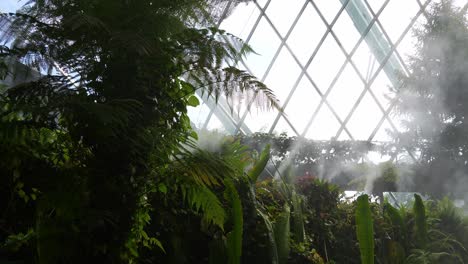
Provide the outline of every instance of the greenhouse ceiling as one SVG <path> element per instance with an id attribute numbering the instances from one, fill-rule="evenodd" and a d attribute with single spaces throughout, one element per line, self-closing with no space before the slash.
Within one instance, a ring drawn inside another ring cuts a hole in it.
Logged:
<path id="1" fill-rule="evenodd" d="M 275 0 L 263 0 L 240 3 L 229 2 L 223 6 L 225 10 L 218 25 L 222 29 L 244 39 L 256 52 L 237 64 L 239 68 L 247 71 L 256 76 L 273 90 L 279 99 L 283 110 L 260 111 L 252 107 L 243 107 L 238 111 L 231 111 L 229 105 L 221 99 L 217 105 L 212 98 L 204 98 L 204 104 L 200 107 L 190 109 L 189 113 L 194 124 L 199 128 L 214 129 L 233 134 L 257 132 L 281 133 L 285 132 L 290 136 L 299 136 L 320 140 L 336 139 L 341 140 L 389 141 L 391 133 L 399 131 L 399 120 L 392 114 L 393 100 L 391 89 L 399 86 L 400 76 L 411 74 L 407 66 L 410 56 L 414 53 L 416 40 L 413 33 L 424 21 L 430 4 L 437 1 L 425 0 L 295 0 L 291 1 Z M 454 1 L 461 7 L 466 1 Z"/>

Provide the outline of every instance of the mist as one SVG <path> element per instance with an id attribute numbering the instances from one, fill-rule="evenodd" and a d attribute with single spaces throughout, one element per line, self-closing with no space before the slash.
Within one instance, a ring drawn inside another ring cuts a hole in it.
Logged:
<path id="1" fill-rule="evenodd" d="M 404 129 L 395 137 L 395 141 L 400 148 L 418 154 L 412 164 L 398 166 L 406 169 L 399 171 L 398 189 L 402 191 L 417 190 L 438 196 L 446 196 L 467 201 L 468 185 L 468 148 L 468 125 L 465 119 L 468 115 L 468 56 L 468 24 L 466 18 L 466 7 L 462 9 L 455 7 L 451 1 L 442 1 L 431 6 L 427 16 L 428 22 L 418 26 L 413 33 L 418 40 L 415 54 L 409 58 L 410 75 L 402 78 L 403 86 L 393 91 L 397 101 L 393 115 L 401 118 Z"/>

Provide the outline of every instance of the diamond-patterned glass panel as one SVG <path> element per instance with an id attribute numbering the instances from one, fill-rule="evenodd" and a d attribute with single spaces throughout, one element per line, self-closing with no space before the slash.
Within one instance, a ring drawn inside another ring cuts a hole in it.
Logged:
<path id="1" fill-rule="evenodd" d="M 265 84 L 270 88 L 274 90 L 277 98 L 283 103 L 289 94 L 300 72 L 300 68 L 297 63 L 296 63 L 287 49 L 283 47 L 278 56 L 272 68 L 267 76 L 265 80 Z M 288 65 L 290 66 L 284 69 L 284 65 Z"/>
<path id="2" fill-rule="evenodd" d="M 315 10 L 309 3 L 298 21 L 290 36 L 289 37 L 287 42 L 298 58 L 302 65 L 306 64 L 313 52 L 322 38 L 326 30 L 326 27 Z"/>
<path id="3" fill-rule="evenodd" d="M 325 140 L 336 137 L 341 140 L 355 139 L 362 140 L 387 141 L 391 139 L 387 132 L 401 129 L 400 122 L 391 114 L 392 96 L 391 88 L 399 84 L 399 74 L 411 74 L 407 72 L 408 56 L 414 54 L 416 40 L 412 30 L 425 22 L 424 14 L 420 14 L 420 5 L 417 0 L 260 0 L 241 4 L 221 23 L 221 28 L 245 39 L 258 54 L 251 54 L 237 65 L 255 75 L 272 89 L 284 106 L 284 112 L 280 113 L 276 110 L 263 112 L 252 106 L 250 112 L 246 112 L 246 107 L 242 106 L 239 114 L 232 118 L 237 123 L 238 131 L 249 133 L 259 131 L 279 133 L 285 132 L 289 135 L 302 135 L 308 138 Z M 199 110 L 188 109 L 193 122 L 198 126 L 206 123 L 205 117 L 210 115 L 206 105 L 202 105 Z M 233 122 L 229 119 L 223 118 L 218 119 L 214 113 L 209 121 L 208 128 L 220 128 L 223 122 Z M 418 1 L 426 8 L 429 0 Z M 467 1 L 456 0 L 462 7 Z M 344 53 L 350 54 L 348 59 Z M 380 17 L 374 18 L 377 13 Z"/>
<path id="4" fill-rule="evenodd" d="M 278 37 L 265 18 L 262 18 L 254 32 L 252 37 L 249 43 L 252 47 L 258 54 L 252 54 L 247 58 L 246 63 L 254 75 L 261 79 L 264 74 L 268 66 L 273 58 L 281 42 L 281 41 Z"/>
<path id="5" fill-rule="evenodd" d="M 419 7 L 416 0 L 390 0 L 388 4 L 380 16 L 379 19 L 382 25 L 387 32 L 394 44 L 401 35 L 410 22 L 413 17 L 418 13 Z"/>
<path id="6" fill-rule="evenodd" d="M 291 122 L 298 132 L 298 133 L 302 133 L 305 128 L 307 120 L 312 116 L 313 112 L 316 108 L 320 101 L 320 97 L 314 88 L 309 80 L 304 76 L 299 83 L 294 93 L 284 111 L 286 116 Z"/>
<path id="7" fill-rule="evenodd" d="M 342 6 L 341 2 L 338 0 L 316 0 L 314 1 L 313 1 L 322 14 L 325 18 L 327 20 L 328 24 L 331 24 L 337 14 Z"/>
<path id="8" fill-rule="evenodd" d="M 369 80 L 373 75 L 376 71 L 380 65 L 380 64 L 377 60 L 374 55 L 369 48 L 368 44 L 364 41 L 362 41 L 356 50 L 352 57 L 352 60 L 365 80 Z"/>
<path id="9" fill-rule="evenodd" d="M 354 112 L 347 124 L 347 127 L 356 140 L 367 140 L 375 128 L 378 124 L 383 115 L 377 104 L 370 94 L 366 93 L 362 99 L 362 100 Z M 362 118 L 365 117 L 365 119 Z"/>
<path id="10" fill-rule="evenodd" d="M 337 37 L 347 52 L 349 54 L 354 47 L 361 36 L 359 32 L 351 19 L 349 15 L 348 16 L 345 11 L 338 19 L 334 25 L 333 30 L 337 36 Z"/>
<path id="11" fill-rule="evenodd" d="M 215 130 L 221 132 L 226 132 L 224 125 L 217 116 L 213 114 L 210 119 L 208 123 L 207 128 L 209 130 Z"/>
<path id="12" fill-rule="evenodd" d="M 244 122 L 252 131 L 256 132 L 260 131 L 261 132 L 268 132 L 270 128 L 278 114 L 278 111 L 276 110 L 265 111 L 261 111 L 252 107 L 251 111 L 248 112 L 245 118 Z"/>
<path id="13" fill-rule="evenodd" d="M 368 2 L 374 13 L 377 13 L 385 2 L 385 0 L 372 0 L 368 1 Z"/>
<path id="14" fill-rule="evenodd" d="M 405 35 L 405 36 L 399 44 L 397 48 L 398 51 L 403 58 L 405 63 L 407 63 L 409 58 L 409 56 L 414 55 L 416 50 L 416 44 L 417 42 L 413 32 L 409 32 L 409 33 Z M 423 15 L 420 15 L 416 21 L 414 27 L 415 28 L 421 28 L 421 26 L 425 24 L 427 20 L 426 19 Z"/>
<path id="15" fill-rule="evenodd" d="M 335 84 L 327 98 L 328 101 L 333 107 L 341 119 L 344 120 L 361 93 L 364 88 L 364 85 L 357 75 L 355 71 L 352 66 L 348 63 L 344 69 L 338 80 Z"/>
<path id="16" fill-rule="evenodd" d="M 322 105 L 317 115 L 314 119 L 305 136 L 308 138 L 311 138 L 319 140 L 328 140 L 334 137 L 340 126 L 339 122 L 335 117 L 332 112 L 327 105 Z"/>
<path id="17" fill-rule="evenodd" d="M 307 70 L 309 74 L 314 81 L 322 92 L 325 93 L 340 69 L 346 58 L 340 49 L 338 45 L 331 35 L 329 34 L 325 40 L 317 54 L 314 58 L 311 64 Z"/>
<path id="18" fill-rule="evenodd" d="M 290 136 L 298 136 L 287 122 L 283 117 L 280 117 L 280 118 L 277 124 L 273 130 L 273 132 L 277 134 L 284 133 L 285 133 Z"/>
<path id="19" fill-rule="evenodd" d="M 228 16 L 223 22 L 221 28 L 232 34 L 241 38 L 245 40 L 248 36 L 256 22 L 260 14 L 260 11 L 254 3 L 249 3 L 247 4 L 242 4 L 238 5 L 232 15 Z M 243 21 L 241 25 L 239 25 L 239 21 Z"/>
<path id="20" fill-rule="evenodd" d="M 291 26 L 298 15 L 302 7 L 305 3 L 305 0 L 296 0 L 292 1 L 272 1 L 266 10 L 266 14 L 279 32 L 283 38 L 285 37 Z"/>
<path id="21" fill-rule="evenodd" d="M 380 103 L 383 107 L 387 107 L 389 105 L 391 96 L 391 92 L 390 90 L 392 86 L 392 84 L 387 76 L 383 70 L 381 70 L 373 82 L 370 89 L 372 90 Z"/>
<path id="22" fill-rule="evenodd" d="M 387 119 L 385 120 L 374 137 L 373 140 L 376 141 L 383 141 L 381 142 L 390 141 L 391 139 L 391 133 L 394 131 L 391 126 Z"/>
<path id="23" fill-rule="evenodd" d="M 204 127 L 205 122 L 209 115 L 211 110 L 210 109 L 205 103 L 202 103 L 199 106 L 195 107 L 187 107 L 187 111 L 192 123 L 196 128 L 200 129 Z M 197 96 L 200 101 L 201 102 L 203 101 Z"/>

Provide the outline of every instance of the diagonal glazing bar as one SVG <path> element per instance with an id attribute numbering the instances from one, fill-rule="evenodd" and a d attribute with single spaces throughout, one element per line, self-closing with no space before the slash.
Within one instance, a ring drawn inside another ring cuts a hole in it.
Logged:
<path id="1" fill-rule="evenodd" d="M 422 4 L 420 0 L 417 0 L 420 10 L 415 16 L 395 44 L 392 43 L 388 35 L 384 29 L 383 32 L 387 40 L 388 40 L 391 45 L 391 50 L 395 52 L 398 56 L 402 64 L 405 68 L 405 71 L 408 75 L 411 74 L 409 70 L 405 65 L 404 61 L 401 57 L 396 49 L 397 46 L 402 40 L 409 30 L 413 25 L 418 17 L 422 14 L 426 17 L 428 16 L 426 9 L 432 0 L 427 0 L 425 4 Z M 389 115 L 395 105 L 396 99 L 395 97 L 390 103 L 383 116 L 369 137 L 367 141 L 371 141 L 377 132 L 380 128 L 385 119 L 389 120 L 391 122 Z M 367 0 L 364 0 L 371 13 L 375 16 Z M 383 28 L 379 20 L 378 22 L 382 30 Z M 396 87 L 400 87 L 402 83 L 398 83 L 399 86 L 393 86 Z M 413 157 L 411 153 L 409 154 Z"/>
<path id="2" fill-rule="evenodd" d="M 214 114 L 221 122 L 228 133 L 232 134 L 236 133 L 237 127 L 237 123 L 234 116 L 231 113 L 230 107 L 227 105 L 227 101 L 223 97 L 219 97 L 217 102 L 212 96 L 203 95 L 201 91 L 197 90 L 197 94 L 206 104 L 211 110 L 211 111 L 206 120 L 203 128 L 206 129 L 209 121 Z M 250 133 L 251 131 L 243 127 L 243 128 L 246 133 Z"/>
<path id="3" fill-rule="evenodd" d="M 339 39 L 336 35 L 332 29 L 331 34 L 333 38 L 334 38 L 338 45 L 340 49 L 346 57 L 346 60 L 353 68 L 364 86 L 363 90 L 351 109 L 347 116 L 341 125 L 335 136 L 338 139 L 344 129 L 348 134 L 346 125 L 355 110 L 360 103 L 362 99 L 366 92 L 369 92 L 376 102 L 383 114 L 385 111 L 384 107 L 380 103 L 375 95 L 370 89 L 367 81 L 357 67 L 354 62 L 351 58 L 353 54 L 354 54 L 361 43 L 367 36 L 371 31 L 373 27 L 372 27 L 374 23 L 378 22 L 377 16 L 373 16 L 373 18 L 366 27 L 358 42 L 357 42 L 352 50 L 348 55 L 347 51 L 344 48 Z M 379 15 L 383 11 L 386 6 L 388 0 L 384 4 L 379 11 Z M 326 19 L 322 17 L 323 20 Z"/>
<path id="4" fill-rule="evenodd" d="M 225 128 L 229 133 L 233 134 L 237 133 L 238 129 L 237 128 L 238 118 L 236 118 L 230 114 L 228 109 L 230 109 L 226 99 L 220 95 L 217 102 L 212 96 L 204 96 L 201 91 L 197 90 L 197 94 L 207 105 L 210 109 L 210 112 L 207 117 L 204 124 L 203 129 L 206 129 L 213 114 L 218 118 Z M 230 0 L 226 5 L 222 15 L 219 20 L 215 27 L 219 28 L 224 19 L 226 18 L 228 11 L 232 4 L 232 0 Z M 250 129 L 246 126 L 242 125 L 240 130 L 246 133 L 251 133 Z M 260 20 L 261 16 L 257 18 L 253 31 L 258 24 Z M 252 31 L 251 33 L 246 41 L 246 44 L 251 39 Z M 245 65 L 249 72 L 251 72 L 246 65 Z M 271 0 L 265 5 L 267 6 Z M 227 38 L 223 40 L 228 41 Z"/>
<path id="5" fill-rule="evenodd" d="M 380 61 L 381 65 L 360 95 L 356 102 L 348 114 L 346 118 L 344 123 L 346 124 L 349 120 L 364 96 L 366 92 L 369 92 L 377 104 L 380 109 L 383 113 L 385 118 L 391 123 L 393 129 L 397 131 L 392 121 L 388 116 L 388 111 L 384 110 L 384 109 L 371 89 L 369 89 L 375 79 L 382 69 L 383 69 L 395 87 L 399 87 L 400 83 L 396 72 L 402 72 L 406 71 L 406 67 L 404 67 L 404 63 L 402 60 L 400 64 L 392 63 L 392 59 L 399 60 L 395 57 L 396 47 L 404 36 L 407 34 L 407 29 L 401 36 L 397 45 L 393 45 L 393 44 L 386 33 L 382 27 L 382 34 L 379 42 L 387 42 L 386 46 L 390 46 L 390 50 L 381 52 L 385 56 L 381 62 Z M 420 15 L 420 11 L 407 27 L 408 31 L 412 26 L 419 15 Z M 393 75 L 389 77 L 388 72 L 395 66 L 400 66 L 400 68 L 393 69 Z M 378 14 L 376 15 L 371 11 L 374 20 L 377 20 L 377 23 L 381 26 L 377 18 Z M 358 74 L 362 81 L 366 82 L 360 74 L 354 64 L 353 66 L 358 73 Z M 371 35 L 370 43 L 374 43 L 373 42 L 375 35 Z M 344 129 L 343 125 L 338 132 L 337 135 Z M 355 2 L 362 0 L 351 0 Z M 378 124 L 379 127 L 383 121 Z M 369 32 L 368 34 L 373 33 Z"/>
<path id="6" fill-rule="evenodd" d="M 395 44 L 392 44 L 387 34 L 386 36 L 388 40 L 391 44 L 391 48 L 390 52 L 387 56 L 387 58 L 392 54 L 390 53 L 395 52 L 396 52 L 396 48 L 412 27 L 413 26 L 415 22 L 421 14 L 427 12 L 425 11 L 427 7 L 432 0 L 427 0 L 425 4 L 421 6 L 420 5 L 420 10 L 418 12 L 413 18 L 409 24 L 405 29 Z M 389 122 L 393 130 L 397 132 L 398 131 L 392 121 L 389 115 L 391 111 L 395 105 L 395 99 L 394 98 L 386 110 L 383 117 L 382 118 L 377 126 L 371 134 L 368 140 L 372 140 L 375 135 L 385 119 L 387 119 Z M 382 64 L 377 70 L 372 79 L 370 80 L 369 85 L 371 85 L 373 81 L 377 78 L 378 74 L 381 70 L 382 68 Z M 401 87 L 401 83 L 398 83 L 397 86 L 394 85 L 394 87 Z M 367 0 L 365 0 L 367 5 L 368 5 Z M 411 153 L 409 154 L 413 156 Z"/>
<path id="7" fill-rule="evenodd" d="M 365 30 L 361 33 L 361 37 L 350 54 L 347 54 L 346 50 L 344 49 L 335 33 L 332 30 L 332 35 L 338 43 L 340 48 L 345 55 L 348 61 L 351 65 L 357 74 L 364 86 L 363 90 L 357 99 L 353 106 L 348 113 L 343 123 L 340 128 L 334 137 L 338 138 L 343 130 L 346 129 L 346 125 L 349 121 L 357 107 L 359 106 L 364 96 L 367 91 L 369 93 L 376 103 L 381 112 L 385 115 L 385 109 L 379 101 L 374 93 L 370 88 L 371 83 L 369 79 L 364 77 L 355 64 L 351 57 L 354 53 L 357 48 L 363 40 L 367 39 L 372 32 L 373 27 L 375 23 L 379 23 L 378 17 L 384 9 L 388 3 L 388 1 L 386 1 L 379 11 L 377 15 L 372 12 L 372 19 L 369 23 Z M 389 61 L 392 57 L 389 58 L 385 57 L 384 59 L 385 61 L 383 65 L 388 66 Z M 387 37 L 390 47 L 393 48 L 393 45 Z M 386 53 L 383 54 L 387 55 Z"/>
<path id="8" fill-rule="evenodd" d="M 303 136 L 306 134 L 319 110 L 319 109 L 328 95 L 329 95 L 334 86 L 341 75 L 348 62 L 351 61 L 350 59 L 356 51 L 360 44 L 363 40 L 365 36 L 371 29 L 375 21 L 375 18 L 371 20 L 365 31 L 360 38 L 353 48 L 349 55 L 347 54 L 342 47 L 342 46 L 336 36 L 332 30 L 333 23 L 330 25 L 327 24 L 325 18 L 318 9 L 314 2 L 311 1 L 312 4 L 317 11 L 321 18 L 328 27 L 329 30 L 336 41 L 346 56 L 346 60 L 343 64 L 338 72 L 332 82 L 327 89 L 322 98 L 322 101 L 320 102 L 318 107 L 314 114 L 307 124 L 302 135 Z M 340 122 L 341 126 L 347 133 L 353 140 L 352 135 L 348 132 L 346 127 L 343 122 Z M 386 1 L 379 11 L 379 13 L 382 12 L 389 0 Z M 344 9 L 349 1 L 345 1 L 347 2 L 341 7 Z"/>
<path id="9" fill-rule="evenodd" d="M 307 69 L 328 35 L 331 31 L 331 27 L 335 24 L 339 17 L 342 13 L 344 9 L 343 5 L 334 18 L 330 25 L 326 22 L 324 22 L 327 28 L 327 30 L 316 48 L 308 62 L 303 66 L 297 57 L 287 43 L 284 43 L 284 45 L 298 65 L 301 69 L 301 73 L 283 105 L 283 109 L 286 107 L 296 88 L 301 79 L 304 75 L 306 76 L 322 99 L 320 103 L 314 112 L 313 117 L 317 114 L 323 104 L 327 105 L 334 116 L 341 125 L 343 122 L 338 115 L 332 106 L 328 102 L 326 99 L 326 95 L 322 93 L 310 76 L 306 69 Z M 284 114 L 280 112 L 277 116 L 270 130 L 270 132 L 273 130 L 282 114 L 286 121 L 290 124 L 289 120 Z M 323 17 L 318 9 L 314 6 L 319 15 Z M 275 28 L 275 32 L 280 36 L 279 32 Z M 306 1 L 314 5 L 314 3 L 309 0 Z M 347 131 L 351 139 L 352 135 Z M 300 135 L 301 137 L 304 133 Z"/>
<path id="10" fill-rule="evenodd" d="M 392 47 L 378 27 L 373 27 L 366 33 L 367 26 L 376 16 L 371 15 L 362 0 L 350 0 L 346 8 L 346 9 L 356 28 L 360 34 L 365 36 L 365 40 L 378 62 L 381 64 Z M 399 82 L 396 72 L 401 72 L 403 69 L 400 63 L 395 55 L 393 55 L 388 59 L 388 63 L 385 65 L 384 70 L 389 79 L 393 85 L 397 85 Z M 344 6 L 347 0 L 340 0 Z"/>
<path id="11" fill-rule="evenodd" d="M 320 109 L 321 105 L 324 103 L 330 110 L 339 123 L 342 124 L 343 122 L 329 102 L 324 98 L 324 94 L 320 90 L 307 71 L 307 69 L 315 57 L 317 53 L 322 46 L 323 43 L 330 32 L 332 27 L 336 22 L 343 11 L 345 7 L 342 7 L 334 18 L 330 25 L 325 21 L 323 21 L 327 28 L 327 29 L 322 38 L 309 59 L 307 63 L 303 66 L 293 51 L 289 48 L 288 44 L 286 47 L 300 68 L 301 72 L 294 84 L 292 89 L 288 95 L 283 105 L 282 109 L 285 109 L 293 95 L 299 84 L 304 75 L 305 75 L 321 98 L 323 102 L 317 107 L 314 113 L 317 114 Z M 294 131 L 298 136 L 301 136 L 297 131 L 291 124 L 288 117 L 283 113 L 279 112 L 271 127 L 269 132 L 272 133 L 279 120 L 281 116 L 290 124 Z M 349 131 L 345 130 L 348 134 L 352 140 L 352 135 Z M 316 9 L 316 10 L 320 15 L 320 11 Z M 307 0 L 306 4 L 311 1 Z M 291 32 L 293 29 L 291 27 Z"/>
<path id="12" fill-rule="evenodd" d="M 266 14 L 265 11 L 269 4 L 271 0 L 267 2 L 264 8 L 261 8 L 257 1 L 254 1 L 262 14 L 259 16 L 263 16 L 267 22 L 271 27 L 277 36 L 280 38 L 281 42 L 275 53 L 273 57 L 261 79 L 262 82 L 264 82 L 268 75 L 283 47 L 286 46 L 289 52 L 292 54 L 291 49 L 287 46 L 286 41 L 292 31 L 297 23 L 305 8 L 307 3 L 307 0 L 302 7 L 300 13 L 296 18 L 285 37 L 283 38 Z M 253 103 L 255 98 L 253 98 L 249 103 L 246 110 L 243 115 L 239 122 L 238 127 L 239 129 L 242 125 L 246 126 L 244 122 L 248 114 Z M 255 29 L 253 29 L 250 34 L 251 36 Z M 293 130 L 295 130 L 293 126 Z M 291 124 L 290 122 L 287 123 Z"/>

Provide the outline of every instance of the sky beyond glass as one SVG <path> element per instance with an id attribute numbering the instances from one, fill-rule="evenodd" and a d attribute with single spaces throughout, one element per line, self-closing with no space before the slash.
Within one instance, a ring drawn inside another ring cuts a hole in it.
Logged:
<path id="1" fill-rule="evenodd" d="M 397 118 L 391 114 L 387 120 L 382 110 L 388 110 L 391 96 L 390 89 L 392 84 L 383 70 L 379 70 L 379 63 L 364 40 L 360 43 L 351 58 L 357 69 L 347 62 L 340 76 L 329 91 L 335 77 L 346 61 L 346 56 L 332 34 L 327 32 L 327 24 L 331 24 L 342 6 L 340 0 L 315 0 L 308 3 L 304 0 L 272 0 L 252 34 L 252 30 L 267 1 L 262 0 L 257 3 L 239 4 L 229 17 L 219 27 L 247 41 L 259 55 L 251 54 L 244 62 L 237 65 L 240 69 L 248 70 L 269 86 L 275 93 L 282 105 L 287 102 L 275 125 L 279 112 L 275 110 L 264 112 L 253 109 L 246 115 L 244 123 L 254 132 L 258 131 L 279 133 L 284 132 L 291 136 L 302 135 L 308 138 L 326 140 L 336 136 L 343 140 L 352 139 L 382 141 L 390 140 L 387 131 L 401 128 Z M 421 8 L 417 0 L 390 0 L 378 17 L 379 23 L 375 23 L 373 27 L 384 29 L 393 44 L 397 41 Z M 360 35 L 348 13 L 344 9 L 331 29 L 347 54 L 351 53 L 359 39 Z M 210 109 L 203 103 L 200 107 L 189 109 L 189 114 L 194 124 L 202 128 L 206 122 L 208 129 L 225 130 L 221 121 L 214 115 L 207 121 Z M 398 53 L 402 70 L 407 66 L 408 58 L 415 50 L 415 39 L 410 29 L 396 48 Z M 14 12 L 26 1 L 8 0 L 0 0 L 0 12 Z M 378 13 L 385 0 L 368 0 L 370 8 L 366 7 L 368 13 Z M 365 86 L 359 74 L 367 81 L 373 80 L 370 86 L 374 96 L 367 92 L 362 96 Z M 426 21 L 421 14 L 416 20 L 412 28 L 416 28 Z M 353 115 L 348 115 L 360 96 L 362 100 L 355 109 Z M 296 22 L 294 29 L 289 31 L 301 10 L 303 15 Z M 325 94 L 329 89 L 326 101 L 322 101 L 319 93 Z M 466 4 L 467 0 L 454 1 L 459 6 Z M 270 64 L 277 52 L 278 56 L 268 71 Z M 324 41 L 320 48 L 315 49 L 323 37 Z M 241 110 L 239 118 L 244 116 L 245 107 Z M 282 43 L 281 38 L 285 39 L 285 45 L 278 49 Z M 313 53 L 316 53 L 308 66 L 307 64 Z M 341 122 L 348 120 L 343 130 Z M 289 92 L 296 86 L 294 93 Z"/>

